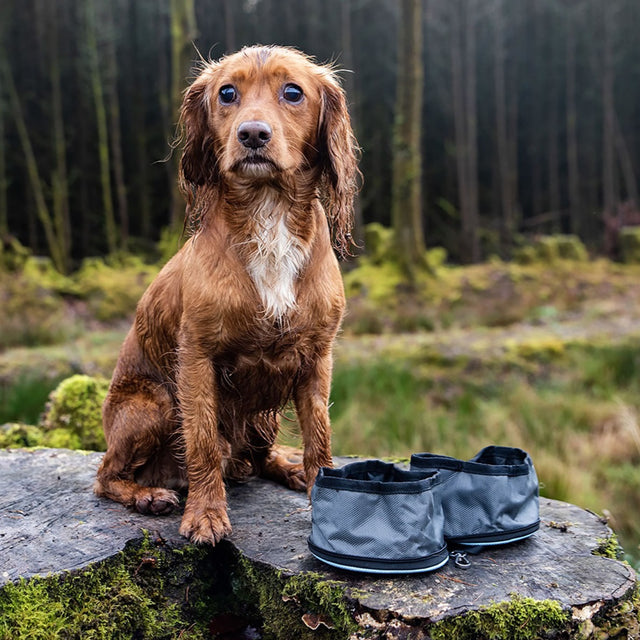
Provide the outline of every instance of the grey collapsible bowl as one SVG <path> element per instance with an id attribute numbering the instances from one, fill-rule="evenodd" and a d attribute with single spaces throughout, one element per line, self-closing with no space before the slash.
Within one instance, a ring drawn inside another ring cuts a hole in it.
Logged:
<path id="1" fill-rule="evenodd" d="M 438 492 L 434 491 L 440 478 L 436 472 L 415 472 L 398 469 L 393 464 L 375 460 L 347 464 L 339 469 L 321 468 L 311 493 L 312 513 L 312 530 L 308 542 L 311 553 L 318 559 L 338 568 L 370 573 L 418 573 L 436 569 L 447 563 L 448 555 L 443 536 L 443 513 Z"/>
<path id="2" fill-rule="evenodd" d="M 525 451 L 516 448 L 496 446 L 487 446 L 469 461 L 428 453 L 414 454 L 411 458 L 411 469 L 418 471 L 439 471 L 441 478 L 439 486 L 445 519 L 444 535 L 449 545 L 488 545 L 503 544 L 530 537 L 539 527 L 539 484 L 531 458 Z"/>

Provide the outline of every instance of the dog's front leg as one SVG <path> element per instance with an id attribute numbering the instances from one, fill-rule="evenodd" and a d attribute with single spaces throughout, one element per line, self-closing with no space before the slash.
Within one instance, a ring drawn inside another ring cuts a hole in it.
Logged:
<path id="1" fill-rule="evenodd" d="M 332 466 L 331 445 L 331 432 L 329 414 L 329 402 L 332 366 L 332 357 L 330 347 L 325 354 L 317 360 L 311 372 L 301 380 L 295 391 L 294 400 L 302 434 L 304 448 L 303 461 L 305 471 L 307 490 L 309 494 L 316 478 L 319 468 L 323 466 Z"/>
<path id="2" fill-rule="evenodd" d="M 180 529 L 181 534 L 196 543 L 205 542 L 215 544 L 232 531 L 227 512 L 226 496 L 222 472 L 222 448 L 219 441 L 218 422 L 218 398 L 214 367 L 207 351 L 200 346 L 195 338 L 183 333 L 179 354 L 179 366 L 177 382 L 185 446 L 186 464 L 189 487 L 188 496 Z"/>

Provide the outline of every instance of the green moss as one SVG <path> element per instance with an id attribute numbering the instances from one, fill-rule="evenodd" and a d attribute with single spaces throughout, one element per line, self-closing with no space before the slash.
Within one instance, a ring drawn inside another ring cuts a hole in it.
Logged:
<path id="1" fill-rule="evenodd" d="M 394 233 L 392 229 L 385 227 L 379 223 L 375 222 L 365 225 L 364 234 L 366 254 L 373 264 L 380 264 L 393 258 L 394 250 Z"/>
<path id="2" fill-rule="evenodd" d="M 594 617 L 589 626 L 584 629 L 583 637 L 608 638 L 638 638 L 640 634 L 640 592 L 637 586 L 628 599 L 624 599 L 613 607 L 603 607 Z"/>
<path id="3" fill-rule="evenodd" d="M 24 246 L 14 237 L 5 237 L 0 239 L 0 271 L 14 272 L 21 271 L 26 261 L 31 255 L 31 250 Z"/>
<path id="4" fill-rule="evenodd" d="M 345 290 L 348 296 L 364 295 L 374 302 L 380 304 L 393 301 L 398 289 L 405 281 L 404 277 L 398 264 L 390 261 L 377 264 L 368 258 L 361 258 L 357 267 L 344 275 Z"/>
<path id="5" fill-rule="evenodd" d="M 510 601 L 493 604 L 457 617 L 436 623 L 430 630 L 430 637 L 434 640 L 496 640 L 528 640 L 553 635 L 554 631 L 565 631 L 571 616 L 565 612 L 557 601 L 551 600 L 539 601 L 531 598 L 514 595 Z"/>
<path id="6" fill-rule="evenodd" d="M 620 559 L 624 556 L 624 552 L 615 533 L 612 533 L 609 537 L 600 539 L 597 540 L 598 546 L 593 552 L 593 555 L 597 555 L 612 559 Z"/>
<path id="7" fill-rule="evenodd" d="M 44 432 L 39 428 L 35 426 L 18 423 L 7 423 L 0 426 L 0 448 L 17 448 L 42 446 L 45 439 Z"/>
<path id="8" fill-rule="evenodd" d="M 337 581 L 324 580 L 319 574 L 309 572 L 294 576 L 287 576 L 282 573 L 240 557 L 236 566 L 233 588 L 239 602 L 249 609 L 253 609 L 254 614 L 262 623 L 262 630 L 265 640 L 289 640 L 295 637 L 301 640 L 345 638 L 357 628 L 341 583 Z M 303 620 L 303 614 L 317 614 L 325 623 L 314 630 L 308 628 Z"/>
<path id="9" fill-rule="evenodd" d="M 193 577 L 193 584 L 189 585 L 185 579 L 184 557 L 167 548 L 156 546 L 147 538 L 140 544 L 130 546 L 116 557 L 78 573 L 67 573 L 60 577 L 38 578 L 6 585 L 0 592 L 0 640 L 69 640 L 137 638 L 158 640 L 178 638 L 200 640 L 209 637 L 206 631 L 206 621 L 196 619 L 185 593 L 191 587 L 192 598 L 197 599 L 204 593 L 203 584 Z M 202 565 L 208 551 L 194 548 L 188 553 L 199 555 L 198 562 L 193 558 L 189 569 L 198 564 Z"/>
<path id="10" fill-rule="evenodd" d="M 539 362 L 551 362 L 560 358 L 564 355 L 566 344 L 564 340 L 554 337 L 544 336 L 538 339 L 515 343 L 507 343 L 509 355 L 513 355 L 517 358 Z"/>
<path id="11" fill-rule="evenodd" d="M 587 261 L 589 257 L 585 246 L 577 236 L 573 235 L 569 235 L 557 234 L 558 235 L 544 236 L 540 237 L 532 244 L 521 247 L 514 252 L 514 259 L 518 264 L 525 265 L 529 265 L 537 263 L 543 263 L 550 264 L 560 260 L 564 260 L 576 262 L 583 262 Z"/>
<path id="12" fill-rule="evenodd" d="M 102 426 L 101 408 L 108 389 L 109 380 L 83 375 L 76 375 L 62 381 L 56 389 L 51 393 L 41 425 L 47 436 L 48 446 L 78 449 L 104 450 L 106 446 Z"/>
<path id="13" fill-rule="evenodd" d="M 640 227 L 626 227 L 621 229 L 619 237 L 620 241 L 622 258 L 623 262 L 630 264 L 640 264 Z"/>
<path id="14" fill-rule="evenodd" d="M 115 256 L 111 256 L 105 260 L 95 258 L 87 259 L 83 262 L 81 269 L 74 275 L 75 289 L 76 294 L 86 300 L 90 311 L 99 320 L 108 321 L 129 316 L 134 313 L 138 301 L 149 284 L 158 272 L 158 266 L 147 264 L 137 257 L 125 254 Z"/>

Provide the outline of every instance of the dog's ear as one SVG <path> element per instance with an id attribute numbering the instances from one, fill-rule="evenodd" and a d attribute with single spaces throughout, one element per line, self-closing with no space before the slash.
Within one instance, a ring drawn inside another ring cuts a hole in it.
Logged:
<path id="1" fill-rule="evenodd" d="M 189 204 L 192 204 L 196 190 L 199 186 L 215 183 L 217 178 L 217 160 L 214 148 L 214 133 L 211 127 L 209 115 L 209 99 L 208 88 L 212 82 L 214 69 L 208 66 L 186 91 L 180 111 L 180 126 L 183 143 L 183 150 L 180 162 L 179 179 L 180 186 Z"/>
<path id="2" fill-rule="evenodd" d="M 353 225 L 353 202 L 358 189 L 358 180 L 360 173 L 357 166 L 359 150 L 351 125 L 345 94 L 332 73 L 327 73 L 322 80 L 322 99 L 319 126 L 319 140 L 320 162 L 325 199 L 324 205 L 331 229 L 334 248 L 343 256 L 348 255 L 352 240 L 351 233 Z"/>

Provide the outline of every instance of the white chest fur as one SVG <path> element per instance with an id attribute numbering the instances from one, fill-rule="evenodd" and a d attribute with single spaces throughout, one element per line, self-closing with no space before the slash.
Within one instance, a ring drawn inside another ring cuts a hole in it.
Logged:
<path id="1" fill-rule="evenodd" d="M 253 250 L 246 268 L 257 289 L 264 307 L 266 318 L 279 319 L 296 307 L 296 281 L 307 259 L 305 248 L 298 238 L 286 226 L 286 211 L 271 201 L 266 201 L 255 215 L 255 233 L 252 244 Z"/>

